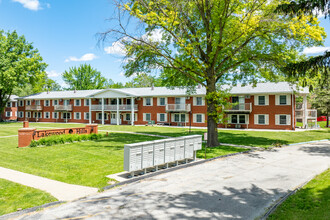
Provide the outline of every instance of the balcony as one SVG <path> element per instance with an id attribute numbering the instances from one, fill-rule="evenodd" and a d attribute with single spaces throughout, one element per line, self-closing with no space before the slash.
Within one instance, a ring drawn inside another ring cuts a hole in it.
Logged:
<path id="1" fill-rule="evenodd" d="M 117 111 L 117 105 L 104 105 L 104 111 Z M 131 111 L 132 109 L 131 105 L 119 105 L 119 111 Z M 94 111 L 102 111 L 102 105 L 91 105 L 91 110 Z M 138 110 L 138 106 L 136 105 L 134 105 L 134 111 L 137 111 Z"/>
<path id="2" fill-rule="evenodd" d="M 25 110 L 28 111 L 42 111 L 43 110 L 43 106 L 39 105 L 27 105 L 26 107 L 25 105 Z"/>
<path id="3" fill-rule="evenodd" d="M 55 105 L 54 108 L 55 111 L 72 111 L 72 105 Z"/>
<path id="4" fill-rule="evenodd" d="M 167 104 L 166 107 L 166 111 L 169 112 L 190 112 L 191 110 L 191 105 L 189 104 Z"/>
<path id="5" fill-rule="evenodd" d="M 307 112 L 307 119 L 316 119 L 317 117 L 317 110 L 315 109 L 308 109 L 306 110 Z M 295 113 L 296 118 L 300 119 L 304 118 L 304 110 L 296 110 Z"/>
<path id="6" fill-rule="evenodd" d="M 226 112 L 244 112 L 251 113 L 252 111 L 252 103 L 241 103 L 239 104 L 238 104 L 226 109 L 223 110 Z"/>

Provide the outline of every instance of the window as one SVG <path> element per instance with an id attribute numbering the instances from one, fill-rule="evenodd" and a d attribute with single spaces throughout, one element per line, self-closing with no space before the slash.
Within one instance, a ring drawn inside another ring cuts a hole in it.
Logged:
<path id="1" fill-rule="evenodd" d="M 64 105 L 68 106 L 69 104 L 70 106 L 70 100 L 64 100 Z"/>
<path id="2" fill-rule="evenodd" d="M 53 119 L 58 119 L 58 112 L 53 112 Z"/>
<path id="3" fill-rule="evenodd" d="M 201 114 L 197 114 L 196 117 L 196 122 L 198 123 L 202 123 L 202 115 Z"/>
<path id="4" fill-rule="evenodd" d="M 36 100 L 35 103 L 35 105 L 40 105 L 40 100 Z"/>
<path id="5" fill-rule="evenodd" d="M 266 103 L 265 96 L 258 96 L 258 105 L 265 105 Z"/>
<path id="6" fill-rule="evenodd" d="M 7 111 L 6 113 L 6 117 L 11 117 L 11 112 Z"/>
<path id="7" fill-rule="evenodd" d="M 145 106 L 151 106 L 152 105 L 151 102 L 151 98 L 145 98 Z"/>
<path id="8" fill-rule="evenodd" d="M 159 106 L 165 106 L 166 102 L 165 103 L 165 99 L 166 98 L 163 97 L 159 98 Z"/>
<path id="9" fill-rule="evenodd" d="M 126 105 L 131 105 L 131 99 L 127 98 L 126 101 Z"/>
<path id="10" fill-rule="evenodd" d="M 239 102 L 239 97 L 238 96 L 234 96 L 233 98 L 232 96 L 232 103 L 235 103 Z"/>
<path id="11" fill-rule="evenodd" d="M 233 124 L 248 124 L 248 119 L 246 115 L 242 114 L 243 115 L 231 115 L 231 117 L 229 118 L 231 118 L 230 122 Z"/>
<path id="12" fill-rule="evenodd" d="M 203 105 L 202 101 L 202 97 L 196 97 L 196 105 L 199 106 Z"/>
<path id="13" fill-rule="evenodd" d="M 34 112 L 34 118 L 42 118 L 42 113 L 40 112 Z"/>
<path id="14" fill-rule="evenodd" d="M 58 104 L 58 100 L 53 100 L 53 106 L 59 105 Z"/>
<path id="15" fill-rule="evenodd" d="M 131 119 L 131 115 L 130 114 L 126 114 L 126 118 L 125 119 L 126 121 L 130 121 Z"/>
<path id="16" fill-rule="evenodd" d="M 69 113 L 64 112 L 63 114 L 62 112 L 62 118 L 65 119 L 71 119 L 71 114 Z"/>
<path id="17" fill-rule="evenodd" d="M 85 99 L 84 102 L 85 104 L 83 105 L 88 106 L 90 105 L 90 100 L 89 99 Z"/>
<path id="18" fill-rule="evenodd" d="M 85 112 L 84 114 L 84 118 L 85 120 L 89 120 L 89 112 Z"/>
<path id="19" fill-rule="evenodd" d="M 26 118 L 31 118 L 31 112 L 26 112 Z"/>
<path id="20" fill-rule="evenodd" d="M 285 95 L 280 95 L 279 97 L 279 101 L 280 105 L 286 105 L 287 103 L 287 96 Z"/>
<path id="21" fill-rule="evenodd" d="M 6 105 L 9 109 L 11 106 L 11 102 L 7 102 Z"/>
<path id="22" fill-rule="evenodd" d="M 76 112 L 74 113 L 75 119 L 79 119 L 77 120 L 81 119 L 81 113 L 80 112 Z"/>
<path id="23" fill-rule="evenodd" d="M 19 106 L 24 106 L 24 101 L 22 100 L 19 101 Z"/>
<path id="24" fill-rule="evenodd" d="M 286 125 L 287 123 L 287 116 L 285 115 L 280 115 L 279 118 L 280 125 Z"/>
<path id="25" fill-rule="evenodd" d="M 19 113 L 18 111 L 18 116 L 19 118 L 23 118 L 24 116 L 24 114 L 21 110 Z"/>
<path id="26" fill-rule="evenodd" d="M 231 123 L 236 124 L 238 121 L 237 115 L 232 115 L 231 118 Z"/>
<path id="27" fill-rule="evenodd" d="M 186 122 L 186 115 L 184 114 L 174 114 L 174 122 Z"/>
<path id="28" fill-rule="evenodd" d="M 145 121 L 151 121 L 151 114 L 149 113 L 145 113 Z"/>
<path id="29" fill-rule="evenodd" d="M 81 104 L 80 105 L 81 101 L 80 99 L 75 99 L 75 106 L 80 106 Z"/>
<path id="30" fill-rule="evenodd" d="M 12 107 L 16 107 L 16 103 L 14 102 L 12 102 Z"/>
<path id="31" fill-rule="evenodd" d="M 165 114 L 160 114 L 159 119 L 159 121 L 164 122 L 165 120 Z"/>
<path id="32" fill-rule="evenodd" d="M 266 124 L 265 119 L 265 115 L 258 115 L 258 124 Z"/>
<path id="33" fill-rule="evenodd" d="M 50 101 L 49 100 L 45 100 L 45 106 L 50 106 Z"/>
<path id="34" fill-rule="evenodd" d="M 98 113 L 97 118 L 99 119 L 97 120 L 102 120 L 102 113 Z M 107 120 L 107 113 L 104 113 L 104 120 Z"/>
<path id="35" fill-rule="evenodd" d="M 98 99 L 98 104 L 101 105 L 102 105 L 102 99 Z"/>
<path id="36" fill-rule="evenodd" d="M 44 118 L 49 119 L 50 117 L 50 113 L 49 112 L 45 112 L 44 114 Z"/>
<path id="37" fill-rule="evenodd" d="M 31 100 L 26 100 L 26 105 L 29 105 L 27 106 L 31 105 Z"/>

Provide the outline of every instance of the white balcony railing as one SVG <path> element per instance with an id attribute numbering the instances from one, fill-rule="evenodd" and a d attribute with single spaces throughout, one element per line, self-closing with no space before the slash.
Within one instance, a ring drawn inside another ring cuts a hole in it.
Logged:
<path id="1" fill-rule="evenodd" d="M 72 111 L 72 105 L 55 105 L 54 108 L 55 111 Z"/>
<path id="2" fill-rule="evenodd" d="M 191 105 L 189 104 L 167 104 L 166 107 L 166 111 L 171 112 L 190 112 L 191 110 Z"/>
<path id="3" fill-rule="evenodd" d="M 315 109 L 307 109 L 307 118 L 310 119 L 316 119 L 317 117 L 317 110 Z M 296 110 L 295 113 L 295 117 L 300 119 L 304 118 L 304 110 Z"/>
<path id="4" fill-rule="evenodd" d="M 38 105 L 27 105 L 26 107 L 25 105 L 25 110 L 28 111 L 42 111 L 43 107 L 44 106 Z"/>
<path id="5" fill-rule="evenodd" d="M 242 112 L 252 112 L 252 103 L 242 103 L 235 105 L 229 108 L 225 109 L 226 112 L 237 112 L 241 111 Z"/>
<path id="6" fill-rule="evenodd" d="M 117 105 L 104 105 L 104 110 L 107 111 L 117 111 Z M 130 111 L 132 110 L 132 106 L 130 105 L 119 105 L 119 111 Z M 91 105 L 91 110 L 94 111 L 102 111 L 102 105 Z M 134 105 L 134 111 L 137 111 L 138 110 L 138 106 L 136 105 Z"/>

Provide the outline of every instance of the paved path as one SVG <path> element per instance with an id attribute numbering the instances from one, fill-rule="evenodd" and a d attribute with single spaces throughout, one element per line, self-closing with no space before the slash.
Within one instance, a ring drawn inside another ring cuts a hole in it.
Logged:
<path id="1" fill-rule="evenodd" d="M 141 135 L 155 137 L 167 138 L 171 138 L 170 136 L 166 136 L 153 134 L 143 133 L 135 132 L 125 131 L 121 131 L 105 130 L 97 130 L 100 131 L 114 133 L 123 133 L 132 134 Z"/>
<path id="2" fill-rule="evenodd" d="M 69 184 L 58 181 L 53 180 L 17 171 L 1 167 L 0 168 L 0 178 L 4 179 L 24 185 L 45 191 L 49 193 L 56 198 L 61 201 L 68 201 L 84 197 L 88 195 L 94 194 L 99 190 L 96 188 L 88 187 L 77 185 Z"/>
<path id="3" fill-rule="evenodd" d="M 227 158 L 215 160 L 198 165 L 166 173 L 124 186 L 109 190 L 90 197 L 33 213 L 28 214 L 18 217 L 22 219 L 63 219 L 67 218 L 80 219 L 202 219 L 254 219 L 260 216 L 277 200 L 292 190 L 329 168 L 330 164 L 330 141 L 280 148 L 268 151 L 259 151 Z"/>

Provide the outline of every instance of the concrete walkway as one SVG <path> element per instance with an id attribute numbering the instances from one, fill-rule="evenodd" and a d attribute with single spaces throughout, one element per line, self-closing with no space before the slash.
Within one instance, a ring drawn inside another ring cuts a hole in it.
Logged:
<path id="1" fill-rule="evenodd" d="M 123 133 L 132 134 L 141 135 L 153 137 L 169 138 L 171 138 L 170 136 L 166 136 L 153 134 L 143 133 L 135 132 L 125 131 L 121 131 L 105 130 L 98 130 L 100 131 L 114 133 Z"/>
<path id="2" fill-rule="evenodd" d="M 77 185 L 69 184 L 58 181 L 45 178 L 13 170 L 1 167 L 0 168 L 0 178 L 4 179 L 24 185 L 45 191 L 49 193 L 56 198 L 61 201 L 69 201 L 84 197 L 93 194 L 99 190 L 96 188 L 88 187 Z"/>
<path id="3" fill-rule="evenodd" d="M 115 188 L 93 196 L 37 212 L 26 214 L 16 218 L 20 219 L 125 219 L 255 219 L 261 216 L 277 201 L 300 185 L 305 183 L 318 174 L 329 168 L 330 164 L 330 141 L 293 146 L 264 151 L 258 151 L 231 157 L 216 160 L 162 174 L 130 184 Z"/>

